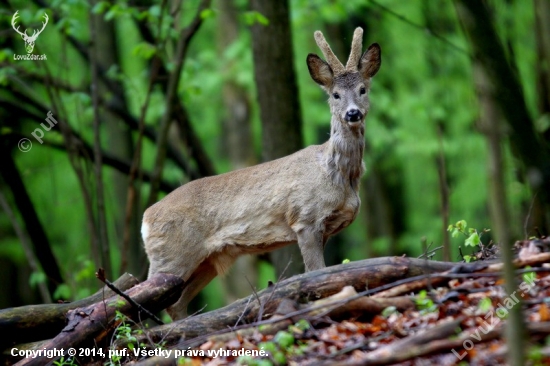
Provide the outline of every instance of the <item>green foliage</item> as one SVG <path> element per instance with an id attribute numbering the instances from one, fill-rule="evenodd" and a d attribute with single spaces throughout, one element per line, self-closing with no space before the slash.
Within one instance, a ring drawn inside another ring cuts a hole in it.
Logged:
<path id="1" fill-rule="evenodd" d="M 480 301 L 478 305 L 479 310 L 484 314 L 485 314 L 488 312 L 493 308 L 492 301 L 489 297 L 486 297 L 481 300 Z"/>
<path id="2" fill-rule="evenodd" d="M 544 356 L 544 354 L 541 346 L 539 345 L 535 345 L 528 348 L 527 353 L 527 360 L 530 361 L 530 364 L 536 366 L 540 366 L 545 365 L 544 360 L 543 362 Z"/>
<path id="3" fill-rule="evenodd" d="M 263 15 L 260 13 L 256 11 L 247 11 L 243 13 L 243 19 L 246 25 L 251 26 L 255 24 L 266 26 L 269 24 L 269 20 Z"/>
<path id="4" fill-rule="evenodd" d="M 30 284 L 31 288 L 35 288 L 38 284 L 43 283 L 46 281 L 46 276 L 44 272 L 40 271 L 36 272 L 32 272 L 29 278 L 29 286 Z"/>
<path id="5" fill-rule="evenodd" d="M 278 344 L 281 348 L 287 348 L 294 344 L 295 340 L 294 337 L 291 333 L 284 331 L 280 331 L 275 335 L 274 340 L 274 342 Z"/>
<path id="6" fill-rule="evenodd" d="M 417 308 L 421 313 L 425 313 L 434 312 L 438 310 L 438 307 L 434 302 L 429 296 L 426 290 L 421 290 L 418 294 L 415 299 L 415 303 Z"/>
<path id="7" fill-rule="evenodd" d="M 288 330 L 282 330 L 277 332 L 271 341 L 261 342 L 258 344 L 258 348 L 263 350 L 269 355 L 270 359 L 255 359 L 248 357 L 239 357 L 239 364 L 254 365 L 272 364 L 279 365 L 286 365 L 288 357 L 299 356 L 303 355 L 307 349 L 308 345 L 302 342 L 296 341 L 296 337 L 300 335 L 311 328 L 310 323 L 303 319 L 297 322 L 293 325 L 289 325 Z M 258 329 L 262 332 L 262 326 Z"/>
<path id="8" fill-rule="evenodd" d="M 66 284 L 65 283 L 58 285 L 53 295 L 53 299 L 55 300 L 62 299 L 70 299 L 72 294 L 70 287 Z"/>
<path id="9" fill-rule="evenodd" d="M 452 237 L 456 238 L 462 234 L 467 238 L 464 241 L 464 245 L 467 247 L 476 248 L 482 244 L 481 238 L 483 234 L 488 233 L 491 229 L 484 229 L 478 233 L 478 230 L 474 228 L 468 228 L 466 220 L 459 220 L 456 224 L 452 224 L 448 226 L 447 231 L 452 232 Z M 471 260 L 475 260 L 475 257 L 468 255 L 463 255 L 463 257 L 466 262 L 470 262 Z"/>
<path id="10" fill-rule="evenodd" d="M 143 335 L 143 330 L 139 329 L 133 329 L 133 321 L 123 314 L 117 310 L 114 321 L 120 324 L 117 326 L 113 335 L 113 340 L 116 340 L 118 342 L 122 342 L 129 350 L 133 350 L 134 348 L 138 346 L 136 336 Z M 120 365 L 123 358 L 121 355 L 115 355 L 110 356 L 109 361 L 106 365 L 111 366 Z M 147 345 L 144 344 L 140 344 L 139 347 L 143 348 Z"/>
<path id="11" fill-rule="evenodd" d="M 76 366 L 78 365 L 75 361 L 73 357 L 67 357 L 69 358 L 62 357 L 57 360 L 56 360 L 51 363 L 55 366 Z"/>
<path id="12" fill-rule="evenodd" d="M 528 284 L 532 284 L 535 282 L 536 278 L 536 273 L 533 271 L 529 272 L 526 272 L 522 274 L 523 283 L 524 282 Z M 529 269 L 531 268 L 530 266 L 526 266 L 525 269 Z"/>

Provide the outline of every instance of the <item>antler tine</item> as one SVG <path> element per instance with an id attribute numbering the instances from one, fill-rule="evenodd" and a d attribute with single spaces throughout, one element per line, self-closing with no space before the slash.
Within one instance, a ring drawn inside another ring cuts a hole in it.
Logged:
<path id="1" fill-rule="evenodd" d="M 44 16 L 45 22 L 41 22 L 43 23 L 42 29 L 39 31 L 38 32 L 37 36 L 43 31 L 48 23 L 49 18 L 47 14 L 48 13 L 44 13 Z"/>
<path id="2" fill-rule="evenodd" d="M 16 29 L 16 25 L 17 19 L 19 17 L 18 13 L 18 9 L 15 14 L 12 17 L 12 21 L 11 23 L 14 30 L 21 35 L 23 35 L 23 34 L 20 30 L 19 32 L 19 27 L 18 25 Z"/>
<path id="3" fill-rule="evenodd" d="M 343 64 L 341 63 L 333 52 L 328 44 L 325 39 L 321 31 L 317 31 L 314 33 L 314 37 L 318 46 L 321 50 L 327 62 L 332 69 L 335 74 L 339 74 L 345 71 Z"/>
<path id="4" fill-rule="evenodd" d="M 362 44 L 363 30 L 361 27 L 357 27 L 354 32 L 351 49 L 349 57 L 346 66 L 346 70 L 351 71 L 356 71 L 359 63 L 362 51 Z"/>

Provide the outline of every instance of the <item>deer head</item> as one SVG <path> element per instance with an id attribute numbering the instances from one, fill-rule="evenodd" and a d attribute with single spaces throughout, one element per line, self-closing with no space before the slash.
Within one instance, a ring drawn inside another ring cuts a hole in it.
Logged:
<path id="1" fill-rule="evenodd" d="M 370 85 L 370 80 L 379 70 L 381 62 L 381 50 L 377 43 L 372 44 L 361 56 L 363 29 L 358 27 L 354 33 L 350 54 L 346 66 L 341 63 L 333 52 L 320 31 L 316 31 L 314 35 L 317 44 L 323 53 L 326 62 L 314 54 L 308 54 L 307 63 L 311 78 L 322 87 L 329 94 L 329 103 L 333 117 L 332 127 L 337 129 L 352 130 L 363 126 L 364 119 L 369 108 L 368 93 Z"/>
<path id="2" fill-rule="evenodd" d="M 43 25 L 39 31 L 33 30 L 33 34 L 30 36 L 26 34 L 27 29 L 23 32 L 19 31 L 19 25 L 17 28 L 15 27 L 16 23 L 16 19 L 18 18 L 18 10 L 13 16 L 11 23 L 14 30 L 21 35 L 25 43 L 25 46 L 27 53 L 32 53 L 34 46 L 36 40 L 39 35 L 44 29 L 47 24 L 49 19 L 46 13 L 44 15 L 45 22 L 42 23 Z"/>

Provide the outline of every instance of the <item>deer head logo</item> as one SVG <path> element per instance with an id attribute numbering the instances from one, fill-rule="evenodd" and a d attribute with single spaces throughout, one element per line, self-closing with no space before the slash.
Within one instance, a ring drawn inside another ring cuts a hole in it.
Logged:
<path id="1" fill-rule="evenodd" d="M 49 19 L 46 13 L 44 15 L 45 22 L 42 23 L 43 25 L 39 31 L 33 30 L 33 34 L 31 36 L 27 35 L 27 29 L 23 32 L 19 31 L 19 25 L 16 29 L 16 21 L 18 17 L 18 10 L 13 16 L 11 23 L 14 30 L 21 35 L 25 43 L 26 52 L 31 54 L 34 48 L 35 42 L 40 33 L 43 31 L 47 24 Z"/>

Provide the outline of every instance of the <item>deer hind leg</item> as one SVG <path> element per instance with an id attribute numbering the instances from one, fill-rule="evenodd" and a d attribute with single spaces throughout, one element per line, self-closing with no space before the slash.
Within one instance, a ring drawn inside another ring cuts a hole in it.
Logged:
<path id="1" fill-rule="evenodd" d="M 208 259 L 201 263 L 189 278 L 184 285 L 185 286 L 179 300 L 174 304 L 166 309 L 172 320 L 181 319 L 187 317 L 187 307 L 191 300 L 218 274 L 215 268 Z"/>

